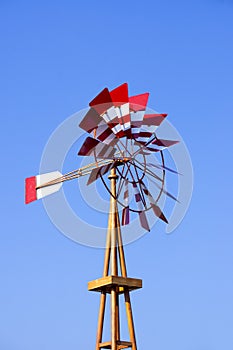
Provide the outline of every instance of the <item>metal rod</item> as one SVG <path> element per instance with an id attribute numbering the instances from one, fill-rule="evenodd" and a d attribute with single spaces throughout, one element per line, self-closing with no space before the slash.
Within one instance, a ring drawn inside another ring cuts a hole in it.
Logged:
<path id="1" fill-rule="evenodd" d="M 153 177 L 162 182 L 164 181 L 158 176 L 150 170 L 148 169 L 145 170 L 138 165 L 135 165 L 137 164 L 131 162 L 130 160 L 129 163 L 133 165 L 133 164 L 142 171 Z M 140 164 L 139 161 L 138 162 L 135 158 L 134 161 L 135 162 L 136 162 Z"/>
<path id="2" fill-rule="evenodd" d="M 88 174 L 94 169 L 96 168 L 96 163 L 92 163 L 88 165 L 63 175 L 60 177 L 43 184 L 37 187 L 37 189 L 45 187 L 59 183 L 66 181 L 83 176 L 87 175 Z M 101 166 L 109 164 L 113 162 L 112 158 L 111 160 L 105 160 L 99 161 L 100 165 Z"/>

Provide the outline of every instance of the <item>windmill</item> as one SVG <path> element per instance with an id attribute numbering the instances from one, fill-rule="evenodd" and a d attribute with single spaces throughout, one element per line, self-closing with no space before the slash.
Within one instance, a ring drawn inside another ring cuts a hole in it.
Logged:
<path id="1" fill-rule="evenodd" d="M 121 227 L 130 224 L 132 218 L 138 217 L 141 226 L 145 231 L 150 231 L 150 224 L 147 217 L 147 212 L 152 211 L 155 216 L 166 223 L 168 222 L 159 203 L 163 195 L 176 200 L 174 196 L 165 189 L 165 177 L 167 171 L 177 173 L 165 165 L 163 150 L 174 145 L 177 141 L 157 138 L 156 130 L 168 115 L 155 113 L 151 114 L 147 112 L 148 93 L 132 96 L 128 96 L 128 85 L 125 83 L 110 91 L 106 88 L 99 93 L 89 104 L 90 108 L 78 126 L 89 134 L 84 141 L 78 153 L 79 156 L 92 157 L 94 161 L 80 168 L 63 175 L 57 171 L 30 177 L 25 180 L 25 200 L 26 204 L 56 192 L 61 188 L 63 182 L 79 178 L 84 176 L 88 177 L 87 185 L 90 185 L 100 178 L 110 197 L 110 204 L 103 273 L 102 277 L 88 283 L 88 291 L 100 292 L 100 303 L 96 342 L 96 350 L 104 348 L 115 350 L 127 348 L 137 349 L 130 295 L 131 291 L 142 288 L 142 280 L 137 278 L 129 278 L 127 273 Z M 129 335 L 129 340 L 122 340 L 121 337 L 119 297 L 124 296 Z M 111 299 L 111 339 L 103 342 L 103 332 L 106 304 L 108 294 Z M 157 153 L 160 159 L 152 162 L 149 157 Z M 105 178 L 107 173 L 110 181 Z"/>

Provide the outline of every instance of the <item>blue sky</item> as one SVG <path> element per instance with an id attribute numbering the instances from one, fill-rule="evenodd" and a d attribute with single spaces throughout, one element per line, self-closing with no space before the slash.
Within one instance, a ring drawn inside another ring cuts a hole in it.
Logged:
<path id="1" fill-rule="evenodd" d="M 183 350 L 205 350 L 232 349 L 233 304 L 232 203 L 232 154 L 233 110 L 232 95 L 233 71 L 233 4 L 231 0 L 175 1 L 88 1 L 84 2 L 72 1 L 1 1 L 0 2 L 0 33 L 1 38 L 0 73 L 1 102 L 0 107 L 2 125 L 1 146 L 1 224 L 0 266 L 1 278 L 0 348 L 6 350 L 21 350 L 94 348 L 99 297 L 87 292 L 86 282 L 101 276 L 103 251 L 78 245 L 60 234 L 50 221 L 40 201 L 29 206 L 24 206 L 24 178 L 37 173 L 43 148 L 52 131 L 67 117 L 88 105 L 90 99 L 106 86 L 113 88 L 126 81 L 130 84 L 131 94 L 150 91 L 150 107 L 169 114 L 169 119 L 183 137 L 190 152 L 195 174 L 193 198 L 185 219 L 172 235 L 166 235 L 164 225 L 159 223 L 151 232 L 126 248 L 129 275 L 143 278 L 144 288 L 132 296 L 133 307 L 139 349 L 148 348 Z"/>

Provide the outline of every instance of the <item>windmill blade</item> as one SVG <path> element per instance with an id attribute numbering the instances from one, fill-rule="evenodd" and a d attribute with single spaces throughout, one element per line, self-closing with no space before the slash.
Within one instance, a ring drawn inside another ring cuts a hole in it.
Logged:
<path id="1" fill-rule="evenodd" d="M 150 192 L 142 180 L 141 179 L 141 184 L 144 192 L 147 196 L 151 206 L 155 215 L 166 223 L 168 223 L 168 221 L 163 213 L 159 207 L 155 202 Z"/>
<path id="2" fill-rule="evenodd" d="M 117 138 L 128 137 L 126 138 L 136 137 L 140 129 L 144 119 L 145 119 L 145 125 L 152 131 L 151 123 L 159 123 L 159 117 L 145 117 L 145 112 L 149 94 L 147 93 L 129 97 L 128 94 L 128 84 L 124 83 L 113 90 L 109 92 L 107 88 L 103 89 L 89 104 L 91 108 L 83 119 L 79 125 L 82 128 L 90 134 L 93 130 L 95 134 L 94 136 L 103 142 L 108 144 L 113 141 L 114 137 L 111 136 L 111 131 Z"/>
<path id="3" fill-rule="evenodd" d="M 129 224 L 130 220 L 129 211 L 129 192 L 128 179 L 126 179 L 124 183 L 124 203 L 125 207 L 123 208 L 122 215 L 122 220 L 121 224 L 124 226 Z"/>
<path id="4" fill-rule="evenodd" d="M 94 137 L 101 141 L 102 142 L 110 146 L 114 147 L 119 140 L 118 139 L 114 133 L 112 131 L 110 127 L 109 128 L 103 120 L 99 125 L 94 131 Z"/>
<path id="5" fill-rule="evenodd" d="M 90 138 L 92 137 L 87 137 L 81 147 L 78 153 L 78 155 L 85 156 L 87 156 L 93 153 L 93 149 L 94 150 L 96 146 L 100 144 L 100 141 L 96 139 Z"/>
<path id="6" fill-rule="evenodd" d="M 101 116 L 94 110 L 96 109 L 91 108 L 87 113 L 79 125 L 81 128 L 89 133 L 93 133 L 95 138 L 96 138 L 108 145 L 114 146 L 114 144 L 118 141 L 116 140 L 115 142 L 115 136 L 112 132 L 112 131 L 108 126 Z"/>
<path id="7" fill-rule="evenodd" d="M 130 132 L 131 123 L 130 116 L 129 102 L 128 89 L 128 85 L 129 84 L 125 83 L 115 89 L 110 92 L 110 93 L 114 107 L 115 107 L 115 111 L 117 115 L 119 123 L 120 124 L 116 126 L 116 132 L 118 132 L 117 136 L 120 137 L 127 136 Z"/>
<path id="8" fill-rule="evenodd" d="M 145 93 L 139 95 L 133 96 L 129 98 L 130 109 L 131 127 L 131 135 L 135 138 L 136 138 L 140 130 L 140 128 L 142 124 L 145 113 L 146 108 L 149 96 L 149 93 Z"/>
<path id="9" fill-rule="evenodd" d="M 161 210 L 158 205 L 154 204 L 151 204 L 153 211 L 156 216 L 163 221 L 168 224 L 168 220 L 167 219 Z"/>
<path id="10" fill-rule="evenodd" d="M 131 111 L 135 112 L 140 111 L 144 111 L 146 108 L 149 96 L 149 93 L 144 93 L 142 94 L 141 94 L 129 97 L 130 109 Z"/>
<path id="11" fill-rule="evenodd" d="M 145 165 L 142 164 L 134 158 L 133 162 L 129 161 L 130 165 L 131 164 L 138 169 L 153 177 L 162 183 L 163 181 L 163 179 L 161 178 L 149 169 L 146 168 Z"/>
<path id="12" fill-rule="evenodd" d="M 152 167 L 154 167 L 161 170 L 166 170 L 175 174 L 182 175 L 175 170 L 161 164 L 159 164 L 147 163 L 147 166 Z"/>
<path id="13" fill-rule="evenodd" d="M 89 105 L 97 111 L 116 137 L 119 138 L 125 136 L 124 132 L 127 119 L 129 115 L 128 90 L 128 84 L 125 83 L 110 92 L 109 92 L 107 88 L 102 91 L 95 99 L 93 99 Z"/>
<path id="14" fill-rule="evenodd" d="M 91 108 L 90 108 L 80 123 L 79 126 L 81 128 L 89 133 L 90 133 L 95 129 L 99 126 L 98 125 L 102 122 L 102 119 L 95 109 Z"/>
<path id="15" fill-rule="evenodd" d="M 154 183 L 156 187 L 160 190 L 162 190 L 163 193 L 172 199 L 177 202 L 179 202 L 176 197 L 169 192 L 167 191 L 156 183 L 157 182 L 148 177 L 148 180 Z"/>
<path id="16" fill-rule="evenodd" d="M 126 103 L 129 103 L 128 89 L 128 85 L 129 84 L 125 83 L 110 91 L 110 94 L 114 107 L 120 107 Z M 123 121 L 124 121 L 123 117 L 122 120 Z M 124 124 L 124 122 L 121 123 Z"/>
<path id="17" fill-rule="evenodd" d="M 108 145 L 107 145 L 96 139 L 92 138 L 88 136 L 85 140 L 78 153 L 78 155 L 85 156 L 95 155 L 98 158 L 111 158 L 115 154 L 116 150 L 117 149 L 112 147 Z"/>
<path id="18" fill-rule="evenodd" d="M 180 142 L 179 141 L 173 140 L 164 140 L 155 138 L 151 140 L 150 140 L 146 143 L 143 146 L 143 148 L 134 153 L 134 157 L 137 154 L 141 154 L 141 153 L 149 151 L 150 152 L 159 152 L 176 144 Z M 143 141 L 142 143 L 144 143 Z"/>
<path id="19" fill-rule="evenodd" d="M 126 136 L 126 132 L 130 127 L 129 101 L 128 100 L 128 84 L 124 83 L 113 90 L 109 92 L 109 101 L 111 100 L 111 106 L 109 102 L 109 106 L 106 110 L 101 116 L 112 132 L 117 138 L 121 138 Z"/>
<path id="20" fill-rule="evenodd" d="M 150 143 L 152 144 L 150 145 L 155 145 L 159 147 L 167 148 L 175 144 L 179 143 L 179 141 L 175 140 L 168 140 L 160 139 L 156 139 Z"/>
<path id="21" fill-rule="evenodd" d="M 112 107 L 112 101 L 108 88 L 104 88 L 89 104 L 89 106 L 93 108 L 100 116 L 108 109 Z"/>
<path id="22" fill-rule="evenodd" d="M 150 230 L 148 222 L 146 215 L 146 213 L 142 210 L 143 211 L 139 212 L 139 218 L 141 226 L 147 231 L 151 231 Z"/>
<path id="23" fill-rule="evenodd" d="M 105 165 L 101 167 L 93 169 L 91 172 L 87 182 L 87 185 L 89 185 L 96 181 L 99 177 L 104 175 L 105 174 L 113 168 L 113 163 L 112 163 Z"/>
<path id="24" fill-rule="evenodd" d="M 174 200 L 178 202 L 177 198 L 167 191 L 162 187 L 159 185 L 158 185 L 156 181 L 151 179 L 149 176 L 154 177 L 152 178 L 156 179 L 162 183 L 163 183 L 163 179 L 162 179 L 150 170 L 146 168 L 147 169 L 143 169 L 140 165 L 133 163 L 129 161 L 129 163 L 134 165 L 134 166 L 142 171 L 146 171 L 145 172 L 148 176 L 148 180 L 154 183 L 156 187 L 169 197 Z M 135 161 L 140 164 L 135 158 L 134 161 Z"/>
<path id="25" fill-rule="evenodd" d="M 112 132 L 112 124 L 110 123 L 113 118 L 114 108 L 111 98 L 110 94 L 107 88 L 105 88 L 89 103 L 90 109 L 85 116 L 79 125 L 81 128 L 90 133 L 94 131 L 96 137 L 102 141 L 108 144 L 107 140 Z"/>
<path id="26" fill-rule="evenodd" d="M 124 131 L 127 127 L 126 123 L 130 120 L 129 112 L 128 89 L 128 84 L 125 83 L 110 92 L 106 87 L 101 93 L 94 98 L 89 104 L 91 108 L 83 119 L 79 125 L 82 128 L 86 131 L 90 133 L 94 131 L 98 139 L 106 143 L 106 139 L 105 136 L 110 137 L 111 132 L 117 139 L 125 136 Z M 130 126 L 128 124 L 128 129 Z M 97 130 L 101 128 L 101 130 Z"/>
<path id="27" fill-rule="evenodd" d="M 139 143 L 143 145 L 147 143 L 152 136 L 154 134 L 149 131 L 146 131 L 139 129 L 138 133 L 134 135 L 135 143 L 135 144 Z"/>
<path id="28" fill-rule="evenodd" d="M 122 223 L 121 221 L 122 226 L 125 226 L 129 224 L 130 220 L 129 210 L 129 206 L 125 207 L 124 207 L 122 211 Z"/>
<path id="29" fill-rule="evenodd" d="M 35 176 L 30 177 L 25 179 L 25 203 L 28 204 L 38 199 L 40 199 L 46 196 L 56 192 L 61 188 L 63 182 L 59 182 L 44 188 L 39 188 L 42 184 L 53 180 L 57 180 L 60 178 L 62 178 L 62 174 L 58 171 L 54 171 L 54 172 L 47 173 Z"/>
<path id="30" fill-rule="evenodd" d="M 102 117 L 107 124 L 112 133 L 113 133 L 114 137 L 119 138 L 123 137 L 124 135 L 124 133 L 121 125 L 120 122 L 117 111 L 115 107 L 112 107 L 106 111 L 102 116 Z"/>
<path id="31" fill-rule="evenodd" d="M 102 165 L 99 167 L 94 168 L 90 173 L 90 175 L 87 182 L 87 185 L 89 185 L 95 181 L 100 177 L 104 175 L 113 168 L 116 167 L 121 166 L 125 163 L 124 162 L 120 160 L 116 160 L 116 161 L 113 160 L 107 164 L 103 165 Z"/>
<path id="32" fill-rule="evenodd" d="M 145 114 L 142 122 L 139 123 L 142 125 L 139 125 L 140 129 L 138 134 L 134 134 L 136 135 L 134 137 L 137 142 L 144 144 L 148 143 L 151 137 L 155 135 L 154 134 L 157 129 L 163 121 L 167 114 Z"/>
<path id="33" fill-rule="evenodd" d="M 167 116 L 168 115 L 163 113 L 161 114 L 145 114 L 143 120 L 143 126 L 153 126 L 157 127 L 161 125 L 161 124 Z"/>
<path id="34" fill-rule="evenodd" d="M 135 182 L 133 182 L 133 187 L 135 195 L 135 200 L 137 204 L 138 210 L 140 212 L 138 212 L 140 223 L 143 228 L 148 231 L 150 231 L 149 225 L 147 219 L 146 214 L 144 210 L 142 200 L 141 195 L 137 186 L 137 183 Z"/>

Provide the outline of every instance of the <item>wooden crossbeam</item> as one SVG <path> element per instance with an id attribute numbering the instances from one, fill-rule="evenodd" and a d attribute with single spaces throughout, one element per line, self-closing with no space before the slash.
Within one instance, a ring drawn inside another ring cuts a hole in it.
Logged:
<path id="1" fill-rule="evenodd" d="M 142 288 L 142 280 L 140 279 L 126 277 L 118 276 L 107 276 L 89 282 L 88 285 L 88 290 L 91 291 L 100 292 L 104 291 L 108 293 L 111 293 L 112 288 L 117 287 L 118 293 L 123 293 L 126 289 L 130 291 Z"/>
<path id="2" fill-rule="evenodd" d="M 118 349 L 123 349 L 127 348 L 132 347 L 132 343 L 128 341 L 117 341 L 117 345 Z M 99 346 L 100 349 L 111 349 L 111 342 L 102 342 L 104 343 L 100 343 Z"/>

